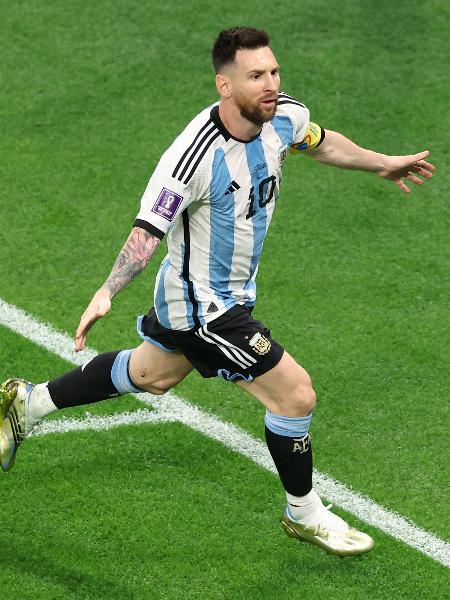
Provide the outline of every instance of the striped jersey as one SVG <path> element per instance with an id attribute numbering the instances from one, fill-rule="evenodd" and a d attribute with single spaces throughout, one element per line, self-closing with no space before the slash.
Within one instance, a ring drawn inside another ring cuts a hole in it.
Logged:
<path id="1" fill-rule="evenodd" d="M 168 253 L 161 263 L 155 284 L 154 305 L 160 324 L 167 328 L 184 331 L 197 328 L 214 319 L 236 304 L 253 307 L 256 297 L 256 277 L 263 244 L 279 194 L 283 162 L 290 148 L 301 149 L 312 146 L 307 136 L 312 136 L 308 110 L 303 104 L 280 92 L 276 114 L 271 121 L 265 122 L 257 136 L 245 141 L 233 137 L 220 120 L 218 103 L 206 108 L 193 119 L 162 156 L 144 192 L 135 225 L 143 228 L 162 239 L 167 232 Z"/>

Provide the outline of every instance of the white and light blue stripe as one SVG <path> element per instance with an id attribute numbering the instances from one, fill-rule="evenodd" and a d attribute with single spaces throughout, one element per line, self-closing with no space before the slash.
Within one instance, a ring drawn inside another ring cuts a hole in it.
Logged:
<path id="1" fill-rule="evenodd" d="M 260 182 L 268 176 L 267 162 L 265 157 L 263 145 L 260 136 L 245 146 L 247 161 L 253 188 L 254 199 L 253 208 L 255 212 L 251 218 L 253 226 L 253 250 L 249 272 L 249 278 L 252 277 L 258 264 L 267 228 L 267 211 L 266 206 L 260 207 L 258 203 Z"/>
<path id="2" fill-rule="evenodd" d="M 230 289 L 230 277 L 235 246 L 235 192 L 225 194 L 230 185 L 232 180 L 226 163 L 223 149 L 219 148 L 215 153 L 212 168 L 211 180 L 214 184 L 212 195 L 218 190 L 221 195 L 218 199 L 212 197 L 210 212 L 210 236 L 209 259 L 209 286 L 220 298 L 229 298 L 231 294 Z"/>
<path id="3" fill-rule="evenodd" d="M 211 321 L 236 304 L 252 307 L 256 299 L 256 286 L 255 279 L 264 241 L 278 195 L 281 175 L 281 161 L 286 150 L 301 134 L 309 123 L 309 113 L 299 105 L 283 104 L 270 122 L 265 123 L 259 136 L 246 144 L 220 134 L 210 146 L 199 164 L 194 176 L 185 188 L 177 187 L 175 191 L 181 196 L 189 217 L 190 246 L 189 251 L 189 276 L 199 310 L 198 321 L 194 322 L 193 298 L 189 297 L 187 284 L 183 279 L 186 219 L 180 219 L 181 211 L 170 225 L 168 239 L 170 266 L 164 260 L 157 279 L 155 306 L 159 321 L 166 328 L 187 331 Z M 199 130 L 197 126 L 186 130 L 180 137 L 186 147 L 192 142 L 191 135 Z M 250 207 L 250 191 L 252 187 L 255 199 L 253 205 L 254 214 L 247 219 Z M 165 180 L 161 173 L 161 187 L 169 188 L 173 182 Z M 169 164 L 172 153 L 164 156 L 171 174 L 173 168 Z M 178 140 L 174 144 L 174 153 L 178 158 L 177 149 L 182 142 Z M 273 194 L 269 203 L 265 204 L 273 185 Z M 260 194 L 260 184 L 267 180 Z M 218 308 L 211 307 L 211 302 Z"/>
<path id="4" fill-rule="evenodd" d="M 172 327 L 169 317 L 169 308 L 166 300 L 165 281 L 165 277 L 170 265 L 170 261 L 168 255 L 162 262 L 155 284 L 155 308 L 159 322 L 165 328 L 171 329 Z"/>
<path id="5" fill-rule="evenodd" d="M 284 145 L 289 147 L 293 144 L 294 140 L 294 132 L 290 118 L 286 116 L 275 116 L 271 122 L 277 134 L 281 140 Z"/>

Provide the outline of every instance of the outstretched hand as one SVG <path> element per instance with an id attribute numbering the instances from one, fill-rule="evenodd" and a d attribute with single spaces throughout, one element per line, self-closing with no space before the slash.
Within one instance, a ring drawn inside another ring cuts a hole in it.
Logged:
<path id="1" fill-rule="evenodd" d="M 403 180 L 406 179 L 417 185 L 423 185 L 426 181 L 420 178 L 430 179 L 433 175 L 435 169 L 434 165 L 424 160 L 429 154 L 427 150 L 414 155 L 400 156 L 387 156 L 386 168 L 377 173 L 382 177 L 394 181 L 397 186 L 404 192 L 409 193 L 410 189 Z"/>
<path id="2" fill-rule="evenodd" d="M 102 317 L 108 313 L 111 307 L 110 291 L 105 288 L 100 288 L 93 297 L 87 308 L 81 317 L 79 325 L 76 331 L 75 340 L 75 351 L 78 352 L 84 349 L 88 332 L 98 319 Z"/>

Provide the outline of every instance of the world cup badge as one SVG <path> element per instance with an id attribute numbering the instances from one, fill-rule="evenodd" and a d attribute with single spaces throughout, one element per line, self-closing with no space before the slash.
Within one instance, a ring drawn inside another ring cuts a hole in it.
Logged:
<path id="1" fill-rule="evenodd" d="M 183 197 L 176 193 L 163 187 L 151 211 L 156 214 L 162 217 L 168 221 L 172 221 L 183 199 Z"/>

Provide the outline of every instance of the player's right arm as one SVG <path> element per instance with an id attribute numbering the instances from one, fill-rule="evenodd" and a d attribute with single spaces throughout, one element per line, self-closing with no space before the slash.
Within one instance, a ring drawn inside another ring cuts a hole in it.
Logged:
<path id="1" fill-rule="evenodd" d="M 112 271 L 102 287 L 111 299 L 135 278 L 139 274 L 143 271 L 156 251 L 161 240 L 151 233 L 139 227 L 134 226 L 127 240 L 121 250 L 113 266 Z"/>
<path id="2" fill-rule="evenodd" d="M 161 241 L 175 220 L 191 202 L 201 198 L 204 185 L 198 174 L 196 159 L 206 139 L 199 135 L 206 130 L 208 136 L 212 136 L 215 131 L 209 117 L 209 108 L 198 115 L 176 139 L 161 158 L 149 181 L 141 200 L 141 206 L 132 230 L 117 258 L 109 276 L 100 289 L 96 292 L 81 318 L 76 333 L 75 350 L 79 351 L 85 348 L 87 333 L 97 320 L 109 312 L 112 299 L 139 274 L 143 271 L 155 253 Z"/>
<path id="3" fill-rule="evenodd" d="M 151 233 L 139 227 L 133 227 L 114 264 L 110 274 L 100 289 L 96 292 L 81 318 L 76 333 L 75 348 L 77 352 L 85 348 L 87 333 L 97 320 L 107 314 L 111 307 L 112 298 L 131 282 L 134 278 L 143 271 L 155 253 L 161 240 Z"/>

